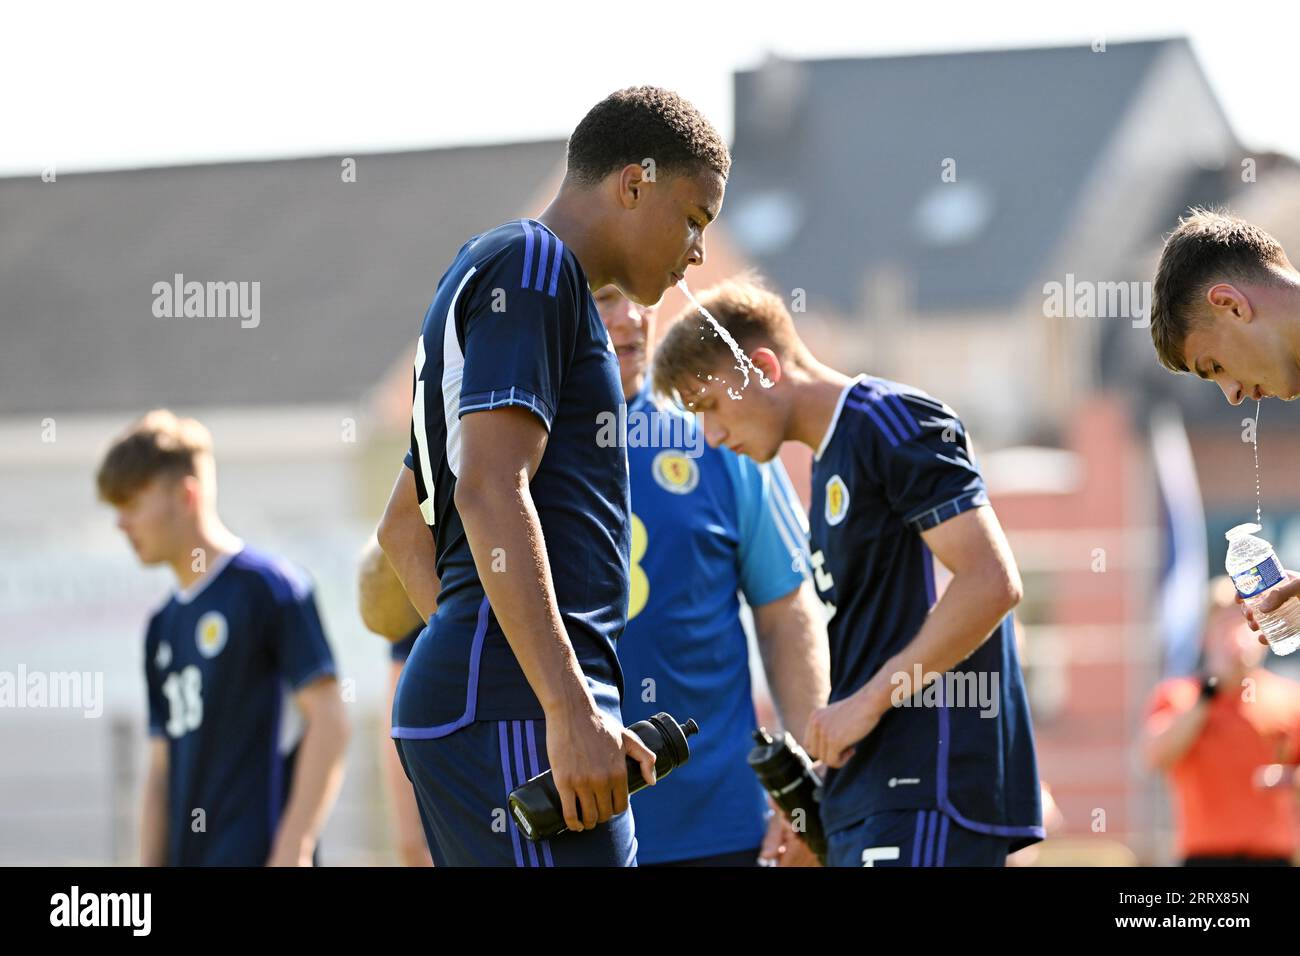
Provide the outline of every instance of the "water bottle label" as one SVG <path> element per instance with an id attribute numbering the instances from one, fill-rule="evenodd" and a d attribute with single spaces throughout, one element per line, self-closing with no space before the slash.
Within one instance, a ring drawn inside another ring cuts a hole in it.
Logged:
<path id="1" fill-rule="evenodd" d="M 1237 591 L 1243 597 L 1249 597 L 1259 594 L 1280 582 L 1283 578 L 1282 569 L 1275 555 L 1270 557 L 1258 565 L 1233 576 L 1233 581 Z"/>

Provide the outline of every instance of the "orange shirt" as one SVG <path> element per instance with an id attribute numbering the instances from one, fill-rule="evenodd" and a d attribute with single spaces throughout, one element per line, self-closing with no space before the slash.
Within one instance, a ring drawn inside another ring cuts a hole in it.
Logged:
<path id="1" fill-rule="evenodd" d="M 1253 784 L 1256 771 L 1264 764 L 1300 762 L 1300 684 L 1259 668 L 1249 673 L 1241 688 L 1223 687 L 1211 702 L 1211 711 L 1196 740 L 1170 769 L 1169 777 L 1175 803 L 1179 857 L 1206 855 L 1242 855 L 1292 858 L 1297 847 L 1296 796 L 1295 788 L 1260 789 Z M 1197 678 L 1173 678 L 1157 685 L 1148 707 L 1147 732 L 1157 732 L 1196 704 L 1201 686 Z"/>

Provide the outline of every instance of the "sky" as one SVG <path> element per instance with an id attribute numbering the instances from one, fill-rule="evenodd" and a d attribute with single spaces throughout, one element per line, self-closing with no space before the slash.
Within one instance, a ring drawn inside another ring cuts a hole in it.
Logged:
<path id="1" fill-rule="evenodd" d="M 341 3 L 86 3 L 74 3 L 8 5 L 0 70 L 0 175 L 315 155 L 332 155 L 566 137 L 589 107 L 614 89 L 645 82 L 678 90 L 730 135 L 733 70 L 756 67 L 767 55 L 813 58 L 1076 44 L 1186 35 L 1245 147 L 1300 154 L 1300 123 L 1296 116 L 1294 56 L 1300 5 L 1086 1 L 1066 8 L 1043 2 L 923 2 L 851 4 L 850 0 L 666 5 L 605 2 Z"/>

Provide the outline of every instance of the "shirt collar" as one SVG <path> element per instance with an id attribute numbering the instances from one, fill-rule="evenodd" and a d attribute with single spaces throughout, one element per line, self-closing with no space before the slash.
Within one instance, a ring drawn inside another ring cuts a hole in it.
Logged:
<path id="1" fill-rule="evenodd" d="M 189 587 L 177 590 L 175 594 L 176 601 L 181 604 L 189 604 L 203 592 L 220 574 L 235 556 L 239 554 L 244 548 L 243 540 L 237 540 L 234 550 L 220 554 L 207 571 Z"/>
<path id="2" fill-rule="evenodd" d="M 821 442 L 814 454 L 814 460 L 819 460 L 831 440 L 834 433 L 849 393 L 859 384 L 866 380 L 866 374 L 862 373 L 857 376 L 843 388 L 831 419 Z"/>

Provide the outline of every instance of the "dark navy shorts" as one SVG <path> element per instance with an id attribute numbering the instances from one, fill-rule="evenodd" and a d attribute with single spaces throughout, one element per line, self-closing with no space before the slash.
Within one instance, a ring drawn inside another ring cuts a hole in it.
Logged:
<path id="1" fill-rule="evenodd" d="M 828 865 L 840 867 L 880 866 L 943 867 L 1004 867 L 1009 848 L 1009 840 L 1005 837 L 984 834 L 962 827 L 941 811 L 932 809 L 882 811 L 828 836 Z"/>
<path id="2" fill-rule="evenodd" d="M 641 864 L 644 868 L 703 867 L 758 867 L 761 845 L 750 849 L 668 862 L 651 864 Z"/>
<path id="3" fill-rule="evenodd" d="M 473 722 L 447 735 L 430 739 L 394 738 L 404 768 L 413 785 L 426 837 L 436 866 L 636 866 L 636 843 L 631 809 L 588 831 L 566 832 L 550 840 L 534 843 L 523 836 L 508 811 L 508 792 L 550 767 L 545 749 L 545 720 L 489 720 Z"/>

